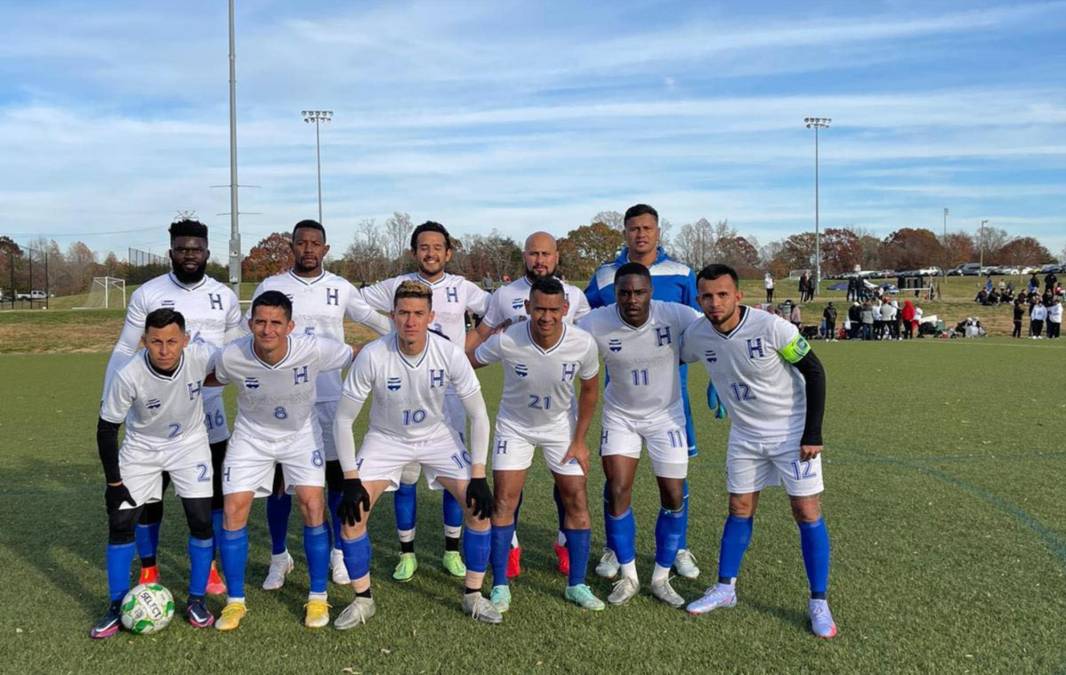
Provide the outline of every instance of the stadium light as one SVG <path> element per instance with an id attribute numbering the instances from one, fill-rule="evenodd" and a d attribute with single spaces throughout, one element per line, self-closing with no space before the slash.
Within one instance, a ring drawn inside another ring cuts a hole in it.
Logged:
<path id="1" fill-rule="evenodd" d="M 980 251 L 980 260 L 979 265 L 982 269 L 984 266 L 983 261 L 984 257 L 985 241 L 985 227 L 988 222 L 988 219 L 982 219 L 980 222 L 978 234 Z"/>
<path id="2" fill-rule="evenodd" d="M 319 129 L 320 123 L 327 123 L 331 121 L 333 115 L 333 111 L 327 110 L 303 110 L 302 115 L 305 122 L 309 124 L 314 122 L 316 131 L 316 155 L 317 177 L 318 207 L 318 222 L 323 225 L 322 206 L 321 175 L 320 142 L 320 136 Z"/>
<path id="3" fill-rule="evenodd" d="M 235 293 L 240 297 L 241 268 L 241 243 L 239 226 L 237 160 L 236 103 L 235 0 L 230 0 L 228 5 L 229 55 L 229 120 L 230 142 L 230 208 L 231 234 L 229 244 L 229 269 L 230 283 Z"/>
<path id="4" fill-rule="evenodd" d="M 815 149 L 815 249 L 816 267 L 814 289 L 816 295 L 819 289 L 821 278 L 820 224 L 819 219 L 819 160 L 818 129 L 823 128 L 829 128 L 832 118 L 820 117 L 805 117 L 804 121 L 806 128 L 814 130 Z"/>

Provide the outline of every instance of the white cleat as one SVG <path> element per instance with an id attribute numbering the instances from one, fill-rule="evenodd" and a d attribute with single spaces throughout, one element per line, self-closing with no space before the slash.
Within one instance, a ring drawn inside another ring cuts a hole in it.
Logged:
<path id="1" fill-rule="evenodd" d="M 357 596 L 354 601 L 347 606 L 337 617 L 334 621 L 335 628 L 339 630 L 345 630 L 363 625 L 376 613 L 376 605 L 372 597 L 365 597 Z"/>
<path id="2" fill-rule="evenodd" d="M 351 583 L 344 560 L 343 552 L 339 549 L 334 548 L 331 552 L 330 559 L 330 564 L 332 572 L 332 580 L 335 584 L 342 585 L 347 585 Z"/>
<path id="3" fill-rule="evenodd" d="M 837 635 L 837 628 L 830 611 L 827 600 L 823 599 L 810 599 L 808 611 L 811 624 L 811 630 L 818 637 L 824 639 L 830 639 Z"/>
<path id="4" fill-rule="evenodd" d="M 679 549 L 676 555 L 674 563 L 674 567 L 679 575 L 687 579 L 696 579 L 700 572 L 693 554 L 687 549 Z"/>
<path id="5" fill-rule="evenodd" d="M 493 624 L 500 624 L 503 620 L 502 615 L 489 599 L 484 597 L 481 593 L 464 593 L 462 600 L 463 611 L 472 618 L 478 621 Z"/>
<path id="6" fill-rule="evenodd" d="M 704 614 L 719 608 L 731 608 L 735 606 L 737 599 L 735 585 L 719 583 L 709 588 L 702 597 L 688 604 L 687 611 L 693 615 Z"/>
<path id="7" fill-rule="evenodd" d="M 268 573 L 262 584 L 263 590 L 277 590 L 282 588 L 285 582 L 285 578 L 294 568 L 294 562 L 292 557 L 287 551 L 282 554 L 272 555 Z"/>
<path id="8" fill-rule="evenodd" d="M 612 549 L 605 547 L 603 555 L 600 560 L 595 569 L 596 574 L 603 578 L 612 579 L 618 574 L 620 567 L 616 554 Z"/>
<path id="9" fill-rule="evenodd" d="M 681 608 L 685 603 L 684 599 L 673 589 L 669 582 L 669 579 L 664 579 L 660 581 L 652 582 L 651 587 L 652 595 L 656 598 L 674 608 Z"/>
<path id="10" fill-rule="evenodd" d="M 631 577 L 624 576 L 614 584 L 612 592 L 608 595 L 608 602 L 613 605 L 623 605 L 636 596 L 639 590 L 639 582 Z"/>

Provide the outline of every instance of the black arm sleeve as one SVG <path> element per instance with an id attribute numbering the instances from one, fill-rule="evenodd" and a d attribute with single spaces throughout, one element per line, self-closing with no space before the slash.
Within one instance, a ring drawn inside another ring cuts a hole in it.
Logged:
<path id="1" fill-rule="evenodd" d="M 99 417 L 97 429 L 97 442 L 99 455 L 107 483 L 118 483 L 122 480 L 119 468 L 118 451 L 118 433 L 120 424 L 110 422 Z"/>
<path id="2" fill-rule="evenodd" d="M 803 358 L 793 365 L 804 376 L 805 382 L 807 407 L 804 431 L 801 440 L 801 445 L 822 445 L 822 423 L 824 415 L 826 392 L 826 378 L 823 366 L 813 351 L 809 351 Z"/>

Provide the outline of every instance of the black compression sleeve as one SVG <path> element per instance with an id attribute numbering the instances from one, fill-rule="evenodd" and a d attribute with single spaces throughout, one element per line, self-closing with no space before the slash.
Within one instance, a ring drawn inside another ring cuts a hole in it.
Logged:
<path id="1" fill-rule="evenodd" d="M 116 483 L 122 480 L 119 468 L 118 453 L 118 433 L 120 424 L 110 422 L 99 417 L 97 429 L 97 442 L 100 459 L 104 469 L 105 476 L 107 483 Z"/>
<path id="2" fill-rule="evenodd" d="M 804 430 L 801 440 L 801 445 L 822 445 L 822 423 L 824 415 L 826 392 L 826 378 L 823 366 L 813 351 L 809 351 L 802 359 L 793 365 L 804 377 L 807 409 Z"/>

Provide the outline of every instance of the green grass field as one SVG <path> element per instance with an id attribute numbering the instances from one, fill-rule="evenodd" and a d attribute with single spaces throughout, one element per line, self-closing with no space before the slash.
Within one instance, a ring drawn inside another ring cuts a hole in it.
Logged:
<path id="1" fill-rule="evenodd" d="M 806 585 L 795 527 L 780 489 L 765 494 L 739 584 L 738 608 L 696 618 L 658 603 L 646 592 L 625 607 L 584 614 L 561 599 L 564 582 L 550 566 L 555 518 L 548 477 L 539 459 L 527 490 L 521 523 L 525 572 L 513 583 L 513 607 L 500 627 L 477 624 L 459 613 L 460 584 L 438 568 L 441 549 L 439 496 L 422 490 L 419 515 L 420 572 L 410 584 L 393 583 L 389 575 L 396 559 L 391 502 L 387 499 L 372 523 L 377 616 L 361 630 L 309 632 L 300 624 L 307 583 L 296 513 L 288 542 L 299 565 L 283 591 L 271 594 L 258 590 L 270 553 L 262 503 L 253 511 L 248 617 L 235 634 L 193 630 L 179 617 L 159 636 L 124 635 L 97 643 L 87 638 L 88 627 L 106 605 L 102 479 L 94 439 L 97 400 L 106 354 L 0 354 L 0 481 L 0 569 L 0 630 L 4 672 L 244 672 L 629 671 L 839 671 L 1062 672 L 1066 665 L 1066 517 L 1063 512 L 1066 345 L 994 338 L 981 341 L 828 344 L 815 346 L 829 373 L 824 502 L 834 550 L 830 597 L 841 635 L 829 643 L 812 638 L 805 623 Z M 727 427 L 697 405 L 700 456 L 691 463 L 692 513 L 689 540 L 703 571 L 698 581 L 675 579 L 675 588 L 690 600 L 713 581 L 725 501 L 723 459 Z M 169 493 L 160 554 L 163 581 L 182 603 L 187 578 L 184 520 L 177 500 Z M 650 573 L 657 498 L 649 469 L 643 469 L 634 499 L 639 531 L 638 566 L 645 583 Z M 490 412 L 499 400 L 499 370 L 481 371 Z M 594 556 L 603 541 L 600 499 L 592 499 Z M 334 614 L 352 598 L 350 589 L 330 586 Z M 693 401 L 702 401 L 703 372 L 692 378 Z M 604 479 L 598 470 L 591 475 L 590 494 L 598 496 Z M 590 574 L 590 584 L 603 597 L 610 584 Z"/>

